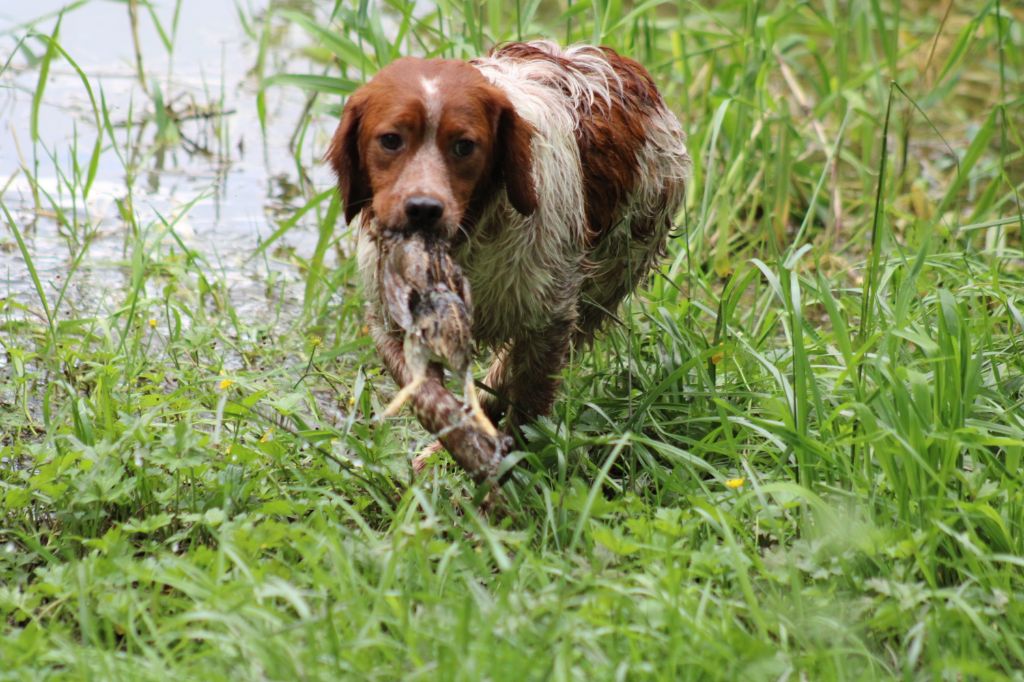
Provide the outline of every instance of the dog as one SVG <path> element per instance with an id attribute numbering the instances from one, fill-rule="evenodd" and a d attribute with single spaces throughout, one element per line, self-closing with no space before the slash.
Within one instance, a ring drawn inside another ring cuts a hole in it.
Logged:
<path id="1" fill-rule="evenodd" d="M 428 231 L 447 241 L 470 286 L 474 302 L 472 336 L 495 353 L 484 383 L 490 390 L 482 405 L 495 424 L 504 416 L 507 432 L 551 410 L 571 345 L 588 342 L 621 302 L 651 272 L 665 252 L 668 235 L 683 202 L 691 167 L 684 132 L 643 66 L 609 48 L 580 45 L 563 49 L 548 41 L 503 44 L 482 58 L 466 61 L 404 57 L 390 64 L 348 98 L 326 156 L 336 175 L 347 222 L 357 226 L 359 265 L 369 302 L 369 322 L 379 354 L 400 386 L 411 380 L 401 353 L 401 338 L 383 313 L 377 264 L 382 236 L 413 230 Z M 421 422 L 431 431 L 443 423 L 431 410 L 452 409 L 437 386 L 431 395 L 413 403 Z"/>

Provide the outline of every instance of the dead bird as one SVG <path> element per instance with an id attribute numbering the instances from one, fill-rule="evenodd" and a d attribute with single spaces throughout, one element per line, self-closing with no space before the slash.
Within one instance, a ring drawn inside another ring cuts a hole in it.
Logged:
<path id="1" fill-rule="evenodd" d="M 426 380 L 428 365 L 433 362 L 445 365 L 464 379 L 464 402 L 474 419 L 484 432 L 493 437 L 497 437 L 497 431 L 482 409 L 476 392 L 472 371 L 473 347 L 472 332 L 472 307 L 468 282 L 464 277 L 461 269 L 449 255 L 446 242 L 419 231 L 389 239 L 384 257 L 379 259 L 381 296 L 391 320 L 404 331 L 403 354 L 413 379 L 397 393 L 382 415 L 392 417 Z"/>

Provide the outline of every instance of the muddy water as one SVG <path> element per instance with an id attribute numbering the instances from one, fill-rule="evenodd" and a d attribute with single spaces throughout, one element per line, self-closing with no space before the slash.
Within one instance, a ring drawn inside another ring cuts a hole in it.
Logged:
<path id="1" fill-rule="evenodd" d="M 63 59 L 52 63 L 39 113 L 39 141 L 33 145 L 30 132 L 31 113 L 44 43 L 31 37 L 24 42 L 33 57 L 18 49 L 0 81 L 0 199 L 16 220 L 52 306 L 76 257 L 84 250 L 59 316 L 107 315 L 124 303 L 130 226 L 120 215 L 118 204 L 131 196 L 140 229 L 152 231 L 145 248 L 155 257 L 179 248 L 160 226 L 159 216 L 171 219 L 196 202 L 176 223 L 175 233 L 213 268 L 212 278 L 224 280 L 241 317 L 257 318 L 270 308 L 302 306 L 298 271 L 283 253 L 311 254 L 316 234 L 312 213 L 261 259 L 249 256 L 303 202 L 296 162 L 287 144 L 304 113 L 305 93 L 289 87 L 268 90 L 266 135 L 261 131 L 256 109 L 258 36 L 245 30 L 260 31 L 267 2 L 222 0 L 183 0 L 172 55 L 167 51 L 148 12 L 140 8 L 138 31 L 149 94 L 145 93 L 138 80 L 127 4 L 92 0 L 63 14 L 59 42 L 86 74 L 98 100 L 102 90 L 119 145 L 137 159 L 129 173 L 106 137 L 95 181 L 86 200 L 62 186 L 61 175 L 70 176 L 76 139 L 78 163 L 85 166 L 97 133 L 87 92 L 75 70 Z M 0 212 L 0 317 L 7 319 L 39 313 L 42 308 L 7 220 Z M 63 2 L 55 0 L 6 0 L 0 3 L 0 68 L 27 32 L 52 33 Z M 309 72 L 311 67 L 298 55 L 307 38 L 278 20 L 264 72 Z M 331 184 L 327 171 L 317 162 L 331 121 L 321 115 L 307 135 L 300 160 L 312 182 L 308 195 Z M 183 120 L 180 141 L 161 150 L 153 118 L 155 85 Z M 169 34 L 175 2 L 161 2 L 155 11 Z M 53 219 L 55 208 L 77 216 L 78 228 L 69 231 Z M 42 197 L 37 205 L 30 176 L 35 178 Z M 268 295 L 267 279 L 283 283 Z"/>

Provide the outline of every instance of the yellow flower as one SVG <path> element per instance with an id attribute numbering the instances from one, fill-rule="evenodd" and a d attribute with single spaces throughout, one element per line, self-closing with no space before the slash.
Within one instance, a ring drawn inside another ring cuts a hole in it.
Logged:
<path id="1" fill-rule="evenodd" d="M 322 338 L 318 335 L 312 335 L 309 340 L 311 345 L 315 348 L 322 344 Z"/>
<path id="2" fill-rule="evenodd" d="M 745 484 L 745 479 L 746 478 L 742 477 L 735 478 L 729 479 L 725 481 L 725 486 L 730 489 L 737 489 L 741 487 Z"/>
<path id="3" fill-rule="evenodd" d="M 150 328 L 156 328 L 157 324 L 157 322 L 156 318 L 149 318 L 148 323 Z"/>
<path id="4" fill-rule="evenodd" d="M 235 383 L 232 379 L 225 378 L 218 383 L 218 387 L 221 391 L 225 390 Z"/>

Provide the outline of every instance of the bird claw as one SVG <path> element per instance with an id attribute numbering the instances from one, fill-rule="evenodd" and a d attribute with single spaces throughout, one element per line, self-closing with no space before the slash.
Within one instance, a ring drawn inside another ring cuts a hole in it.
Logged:
<path id="1" fill-rule="evenodd" d="M 499 432 L 478 403 L 474 401 L 465 406 L 473 423 L 488 436 L 494 439 L 498 438 Z"/>
<path id="2" fill-rule="evenodd" d="M 478 427 L 491 438 L 498 439 L 498 431 L 484 411 L 480 403 L 473 380 L 472 374 L 467 371 L 464 390 L 465 398 L 465 406 L 477 427 Z"/>

